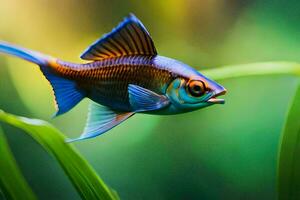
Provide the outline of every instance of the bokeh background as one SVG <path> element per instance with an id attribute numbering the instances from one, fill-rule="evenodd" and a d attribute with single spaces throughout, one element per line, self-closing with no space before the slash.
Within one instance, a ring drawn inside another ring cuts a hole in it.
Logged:
<path id="1" fill-rule="evenodd" d="M 104 135 L 91 140 L 75 143 L 75 145 L 96 170 L 108 185 L 115 189 L 123 199 L 143 199 L 147 200 L 186 199 L 274 199 L 276 195 L 276 174 L 278 143 L 289 101 L 295 89 L 296 83 L 295 78 L 288 76 L 261 76 L 228 80 L 220 82 L 229 90 L 224 107 L 219 105 L 190 113 L 174 116 L 157 116 L 137 115 Z M 103 34 L 108 32 L 122 20 L 131 11 L 142 21 L 149 31 L 160 54 L 178 59 L 200 70 L 228 65 L 267 61 L 300 61 L 300 2 L 296 0 L 168 0 L 161 1 L 147 0 L 140 1 L 94 0 L 25 0 L 0 0 L 0 40 L 7 41 L 70 61 L 81 62 L 79 55 L 84 49 Z M 51 88 L 37 66 L 15 58 L 0 55 L 0 108 L 8 112 L 49 121 L 71 138 L 76 137 L 81 133 L 86 119 L 88 100 L 84 100 L 70 112 L 52 120 L 51 115 L 55 112 Z M 14 128 L 2 124 L 14 154 L 27 180 L 41 199 L 76 199 L 80 198 L 56 162 L 39 146 L 33 140 Z"/>

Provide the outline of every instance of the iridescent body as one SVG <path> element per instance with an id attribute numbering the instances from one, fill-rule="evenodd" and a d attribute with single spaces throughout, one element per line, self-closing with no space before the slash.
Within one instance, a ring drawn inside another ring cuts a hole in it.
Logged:
<path id="1" fill-rule="evenodd" d="M 113 31 L 97 41 L 82 54 L 81 58 L 92 61 L 84 64 L 76 64 L 67 62 L 2 42 L 0 42 L 0 52 L 11 54 L 35 63 L 39 65 L 42 72 L 52 85 L 55 96 L 57 108 L 56 116 L 67 112 L 85 97 L 89 98 L 94 102 L 91 105 L 86 127 L 83 134 L 75 140 L 79 140 L 94 137 L 107 131 L 136 113 L 163 114 L 174 114 L 187 112 L 218 103 L 224 103 L 224 100 L 215 98 L 223 94 L 227 91 L 220 85 L 204 76 L 194 69 L 179 61 L 169 58 L 157 55 L 153 42 L 148 32 L 142 24 L 134 15 L 130 15 Z"/>
<path id="2" fill-rule="evenodd" d="M 96 102 L 119 111 L 132 111 L 128 96 L 128 84 L 134 84 L 146 88 L 159 94 L 165 94 L 166 89 L 170 82 L 174 79 L 176 75 L 171 73 L 173 72 L 165 66 L 160 65 L 157 61 L 160 59 L 168 59 L 160 56 L 153 57 L 155 58 L 140 56 L 123 56 L 116 58 L 112 58 L 82 65 L 83 64 L 72 64 L 61 61 L 57 61 L 57 65 L 56 69 L 62 77 L 71 78 L 77 82 L 80 89 L 86 92 L 86 96 Z"/>

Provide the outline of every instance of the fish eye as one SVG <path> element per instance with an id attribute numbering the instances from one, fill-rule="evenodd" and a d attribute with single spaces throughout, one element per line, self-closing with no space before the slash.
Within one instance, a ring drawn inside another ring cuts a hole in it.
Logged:
<path id="1" fill-rule="evenodd" d="M 199 97 L 203 95 L 205 93 L 206 87 L 205 89 L 205 85 L 202 81 L 194 80 L 189 82 L 187 88 L 188 86 L 188 90 L 191 95 L 195 97 Z"/>

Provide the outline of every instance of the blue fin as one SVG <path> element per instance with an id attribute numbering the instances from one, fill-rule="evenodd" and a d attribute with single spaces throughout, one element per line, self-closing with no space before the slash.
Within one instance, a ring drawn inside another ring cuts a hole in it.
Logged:
<path id="1" fill-rule="evenodd" d="M 16 46 L 3 41 L 0 41 L 0 52 L 12 55 L 34 63 L 39 65 L 43 65 L 47 64 L 51 57 L 31 50 Z"/>
<path id="2" fill-rule="evenodd" d="M 109 33 L 105 35 L 94 43 L 88 48 L 84 52 L 81 56 L 82 59 L 89 60 L 100 60 L 108 58 L 123 56 L 128 55 L 144 55 L 149 56 L 158 55 L 153 42 L 148 32 L 142 23 L 132 14 L 131 14 L 123 20 L 118 26 Z"/>
<path id="3" fill-rule="evenodd" d="M 114 111 L 107 107 L 92 102 L 89 108 L 89 112 L 86 125 L 84 130 L 82 134 L 79 138 L 71 139 L 67 140 L 67 142 L 72 142 L 86 139 L 95 137 L 111 129 L 119 124 L 133 115 L 134 115 L 134 112 L 120 112 Z"/>
<path id="4" fill-rule="evenodd" d="M 153 110 L 157 110 L 166 107 L 170 103 L 169 99 L 165 96 L 164 95 L 160 95 L 152 91 L 136 85 L 131 84 L 130 83 L 128 87 L 129 97 L 129 101 L 135 112 L 149 111 Z"/>
<path id="5" fill-rule="evenodd" d="M 2 41 L 0 41 L 0 52 L 1 52 L 16 56 L 39 65 L 41 70 L 49 82 L 51 83 L 55 96 L 57 111 L 54 116 L 62 114 L 68 111 L 73 107 L 81 100 L 85 97 L 84 92 L 78 90 L 75 82 L 64 78 L 59 76 L 51 67 L 49 67 L 55 58 L 33 51 L 20 47 L 12 45 Z"/>
<path id="6" fill-rule="evenodd" d="M 46 78 L 50 83 L 53 89 L 54 94 L 55 98 L 57 112 L 55 113 L 53 117 L 60 115 L 68 111 L 72 108 L 78 103 L 85 97 L 85 93 L 77 88 L 77 86 L 76 82 L 59 76 L 50 68 L 47 66 L 43 66 L 43 64 L 40 68 Z"/>

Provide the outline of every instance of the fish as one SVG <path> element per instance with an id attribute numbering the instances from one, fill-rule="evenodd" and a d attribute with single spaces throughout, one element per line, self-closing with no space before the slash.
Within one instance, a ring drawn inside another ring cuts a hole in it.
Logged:
<path id="1" fill-rule="evenodd" d="M 2 41 L 0 41 L 0 53 L 12 55 L 23 59 L 38 65 L 41 71 L 52 87 L 55 99 L 56 112 L 54 116 L 58 116 L 67 112 L 79 103 L 83 98 L 89 98 L 91 101 L 85 127 L 82 134 L 77 138 L 66 140 L 72 142 L 95 137 L 101 135 L 137 113 L 160 115 L 170 115 L 184 113 L 196 110 L 216 104 L 224 104 L 225 100 L 218 97 L 226 93 L 226 89 L 221 85 L 205 76 L 195 69 L 184 63 L 174 59 L 158 55 L 153 41 L 148 31 L 139 19 L 133 14 L 129 14 L 121 23 L 110 32 L 104 35 L 87 48 L 80 57 L 85 63 L 72 63 L 47 55 Z"/>

